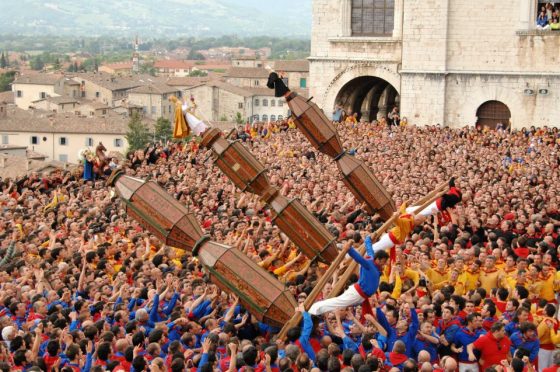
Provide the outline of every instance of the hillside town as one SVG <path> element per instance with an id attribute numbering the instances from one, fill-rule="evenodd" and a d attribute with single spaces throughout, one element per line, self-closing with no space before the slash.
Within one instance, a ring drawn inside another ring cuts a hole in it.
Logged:
<path id="1" fill-rule="evenodd" d="M 260 57 L 270 55 L 270 50 L 253 51 L 246 48 L 222 48 L 208 50 L 205 56 L 221 58 L 200 60 L 160 59 L 153 63 L 153 75 L 140 72 L 141 58 L 136 50 L 129 61 L 100 64 L 95 72 L 63 72 L 47 65 L 40 71 L 18 67 L 10 91 L 0 93 L 0 129 L 2 152 L 7 156 L 18 152 L 16 148 L 27 147 L 30 152 L 42 154 L 47 161 L 77 164 L 79 150 L 85 146 L 94 147 L 101 141 L 110 153 L 124 155 L 128 145 L 126 138 L 127 124 L 133 115 L 138 114 L 146 125 L 153 130 L 156 121 L 161 118 L 173 121 L 174 110 L 169 100 L 171 96 L 196 101 L 198 114 L 208 122 L 221 122 L 221 127 L 230 128 L 238 124 L 283 120 L 289 116 L 289 110 L 282 100 L 274 97 L 274 92 L 265 86 L 270 69 L 285 71 L 289 84 L 306 97 L 310 64 L 305 60 L 268 60 Z"/>

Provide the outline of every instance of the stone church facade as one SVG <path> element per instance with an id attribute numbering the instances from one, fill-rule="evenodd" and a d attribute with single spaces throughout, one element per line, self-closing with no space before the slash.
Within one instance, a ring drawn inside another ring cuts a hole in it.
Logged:
<path id="1" fill-rule="evenodd" d="M 536 31 L 535 24 L 540 0 L 512 0 L 508 2 L 497 0 L 474 1 L 470 0 L 313 0 L 313 14 L 310 65 L 310 97 L 328 114 L 339 104 L 347 111 L 355 112 L 368 121 L 386 115 L 395 107 L 399 108 L 401 117 L 406 117 L 409 123 L 420 125 L 442 124 L 457 127 L 476 124 L 493 127 L 499 122 L 518 128 L 534 125 L 560 126 L 560 31 Z"/>

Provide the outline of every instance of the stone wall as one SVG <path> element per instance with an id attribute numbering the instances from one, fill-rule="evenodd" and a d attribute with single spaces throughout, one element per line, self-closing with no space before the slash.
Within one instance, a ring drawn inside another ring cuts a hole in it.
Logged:
<path id="1" fill-rule="evenodd" d="M 332 110 L 338 93 L 351 80 L 361 76 L 376 76 L 389 82 L 400 94 L 401 114 L 417 125 L 444 124 L 455 126 L 475 125 L 477 107 L 489 100 L 501 101 L 510 108 L 513 128 L 531 125 L 560 126 L 560 32 L 541 32 L 534 30 L 536 0 L 516 0 L 507 4 L 494 0 L 479 2 L 467 0 L 395 0 L 395 27 L 392 37 L 352 37 L 350 24 L 351 0 L 313 0 L 313 14 L 309 88 L 315 102 L 329 115 Z M 548 90 L 548 95 L 538 94 L 541 87 Z M 523 92 L 528 88 L 535 93 L 529 96 Z"/>

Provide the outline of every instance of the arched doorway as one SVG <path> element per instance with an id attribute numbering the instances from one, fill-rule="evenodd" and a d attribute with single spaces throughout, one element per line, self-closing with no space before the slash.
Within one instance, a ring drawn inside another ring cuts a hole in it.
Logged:
<path id="1" fill-rule="evenodd" d="M 387 81 L 378 77 L 372 76 L 361 76 L 350 81 L 341 88 L 336 97 L 335 104 L 339 105 L 348 113 L 358 113 L 358 119 L 363 118 L 368 121 L 372 121 L 384 117 L 395 107 L 399 107 L 400 101 L 400 97 L 396 89 Z"/>
<path id="2" fill-rule="evenodd" d="M 478 108 L 476 113 L 477 119 L 476 127 L 486 127 L 492 129 L 496 129 L 498 123 L 502 123 L 504 128 L 508 128 L 511 116 L 511 113 L 508 107 L 503 103 L 499 101 L 492 100 L 484 103 Z"/>

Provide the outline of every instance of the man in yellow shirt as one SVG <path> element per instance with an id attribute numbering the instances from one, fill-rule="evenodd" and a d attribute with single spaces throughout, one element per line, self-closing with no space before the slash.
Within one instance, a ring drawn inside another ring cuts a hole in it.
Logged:
<path id="1" fill-rule="evenodd" d="M 543 288 L 544 282 L 541 277 L 541 273 L 542 269 L 540 265 L 533 264 L 529 266 L 529 271 L 527 276 L 528 282 L 527 288 L 529 291 L 529 299 L 537 299 L 540 297 L 542 288 Z"/>
<path id="2" fill-rule="evenodd" d="M 495 267 L 496 259 L 494 256 L 488 256 L 485 261 L 485 267 L 481 270 L 479 278 L 480 283 L 480 287 L 484 288 L 487 293 L 491 293 L 491 289 L 499 287 L 500 281 L 504 274 L 499 270 Z"/>
<path id="3" fill-rule="evenodd" d="M 514 279 L 517 275 L 517 269 L 515 260 L 513 256 L 508 256 L 505 261 L 504 267 L 503 267 L 502 271 L 504 272 L 505 278 L 504 280 L 507 281 Z"/>
<path id="4" fill-rule="evenodd" d="M 559 283 L 556 279 L 558 273 L 554 273 L 551 267 L 548 263 L 543 263 L 542 270 L 540 275 L 540 279 L 542 282 L 542 287 L 540 293 L 540 297 L 550 302 L 555 301 L 555 291 L 559 289 L 555 284 Z"/>
<path id="5" fill-rule="evenodd" d="M 465 271 L 466 273 L 465 291 L 468 292 L 474 290 L 478 287 L 479 283 L 480 271 L 481 262 L 478 260 L 474 260 L 471 264 L 469 268 Z"/>
<path id="6" fill-rule="evenodd" d="M 435 289 L 438 289 L 447 284 L 445 283 L 450 279 L 450 274 L 447 268 L 446 261 L 443 257 L 437 260 L 437 268 L 431 268 L 427 270 L 427 275 L 429 279 L 432 283 Z"/>
<path id="7" fill-rule="evenodd" d="M 552 329 L 556 334 L 559 325 L 557 320 L 554 317 L 557 308 L 551 304 L 547 304 L 544 309 L 544 317 L 538 325 L 537 330 L 540 343 L 540 347 L 538 357 L 539 370 L 542 370 L 553 365 L 552 357 L 555 350 L 555 344 L 551 337 Z"/>

